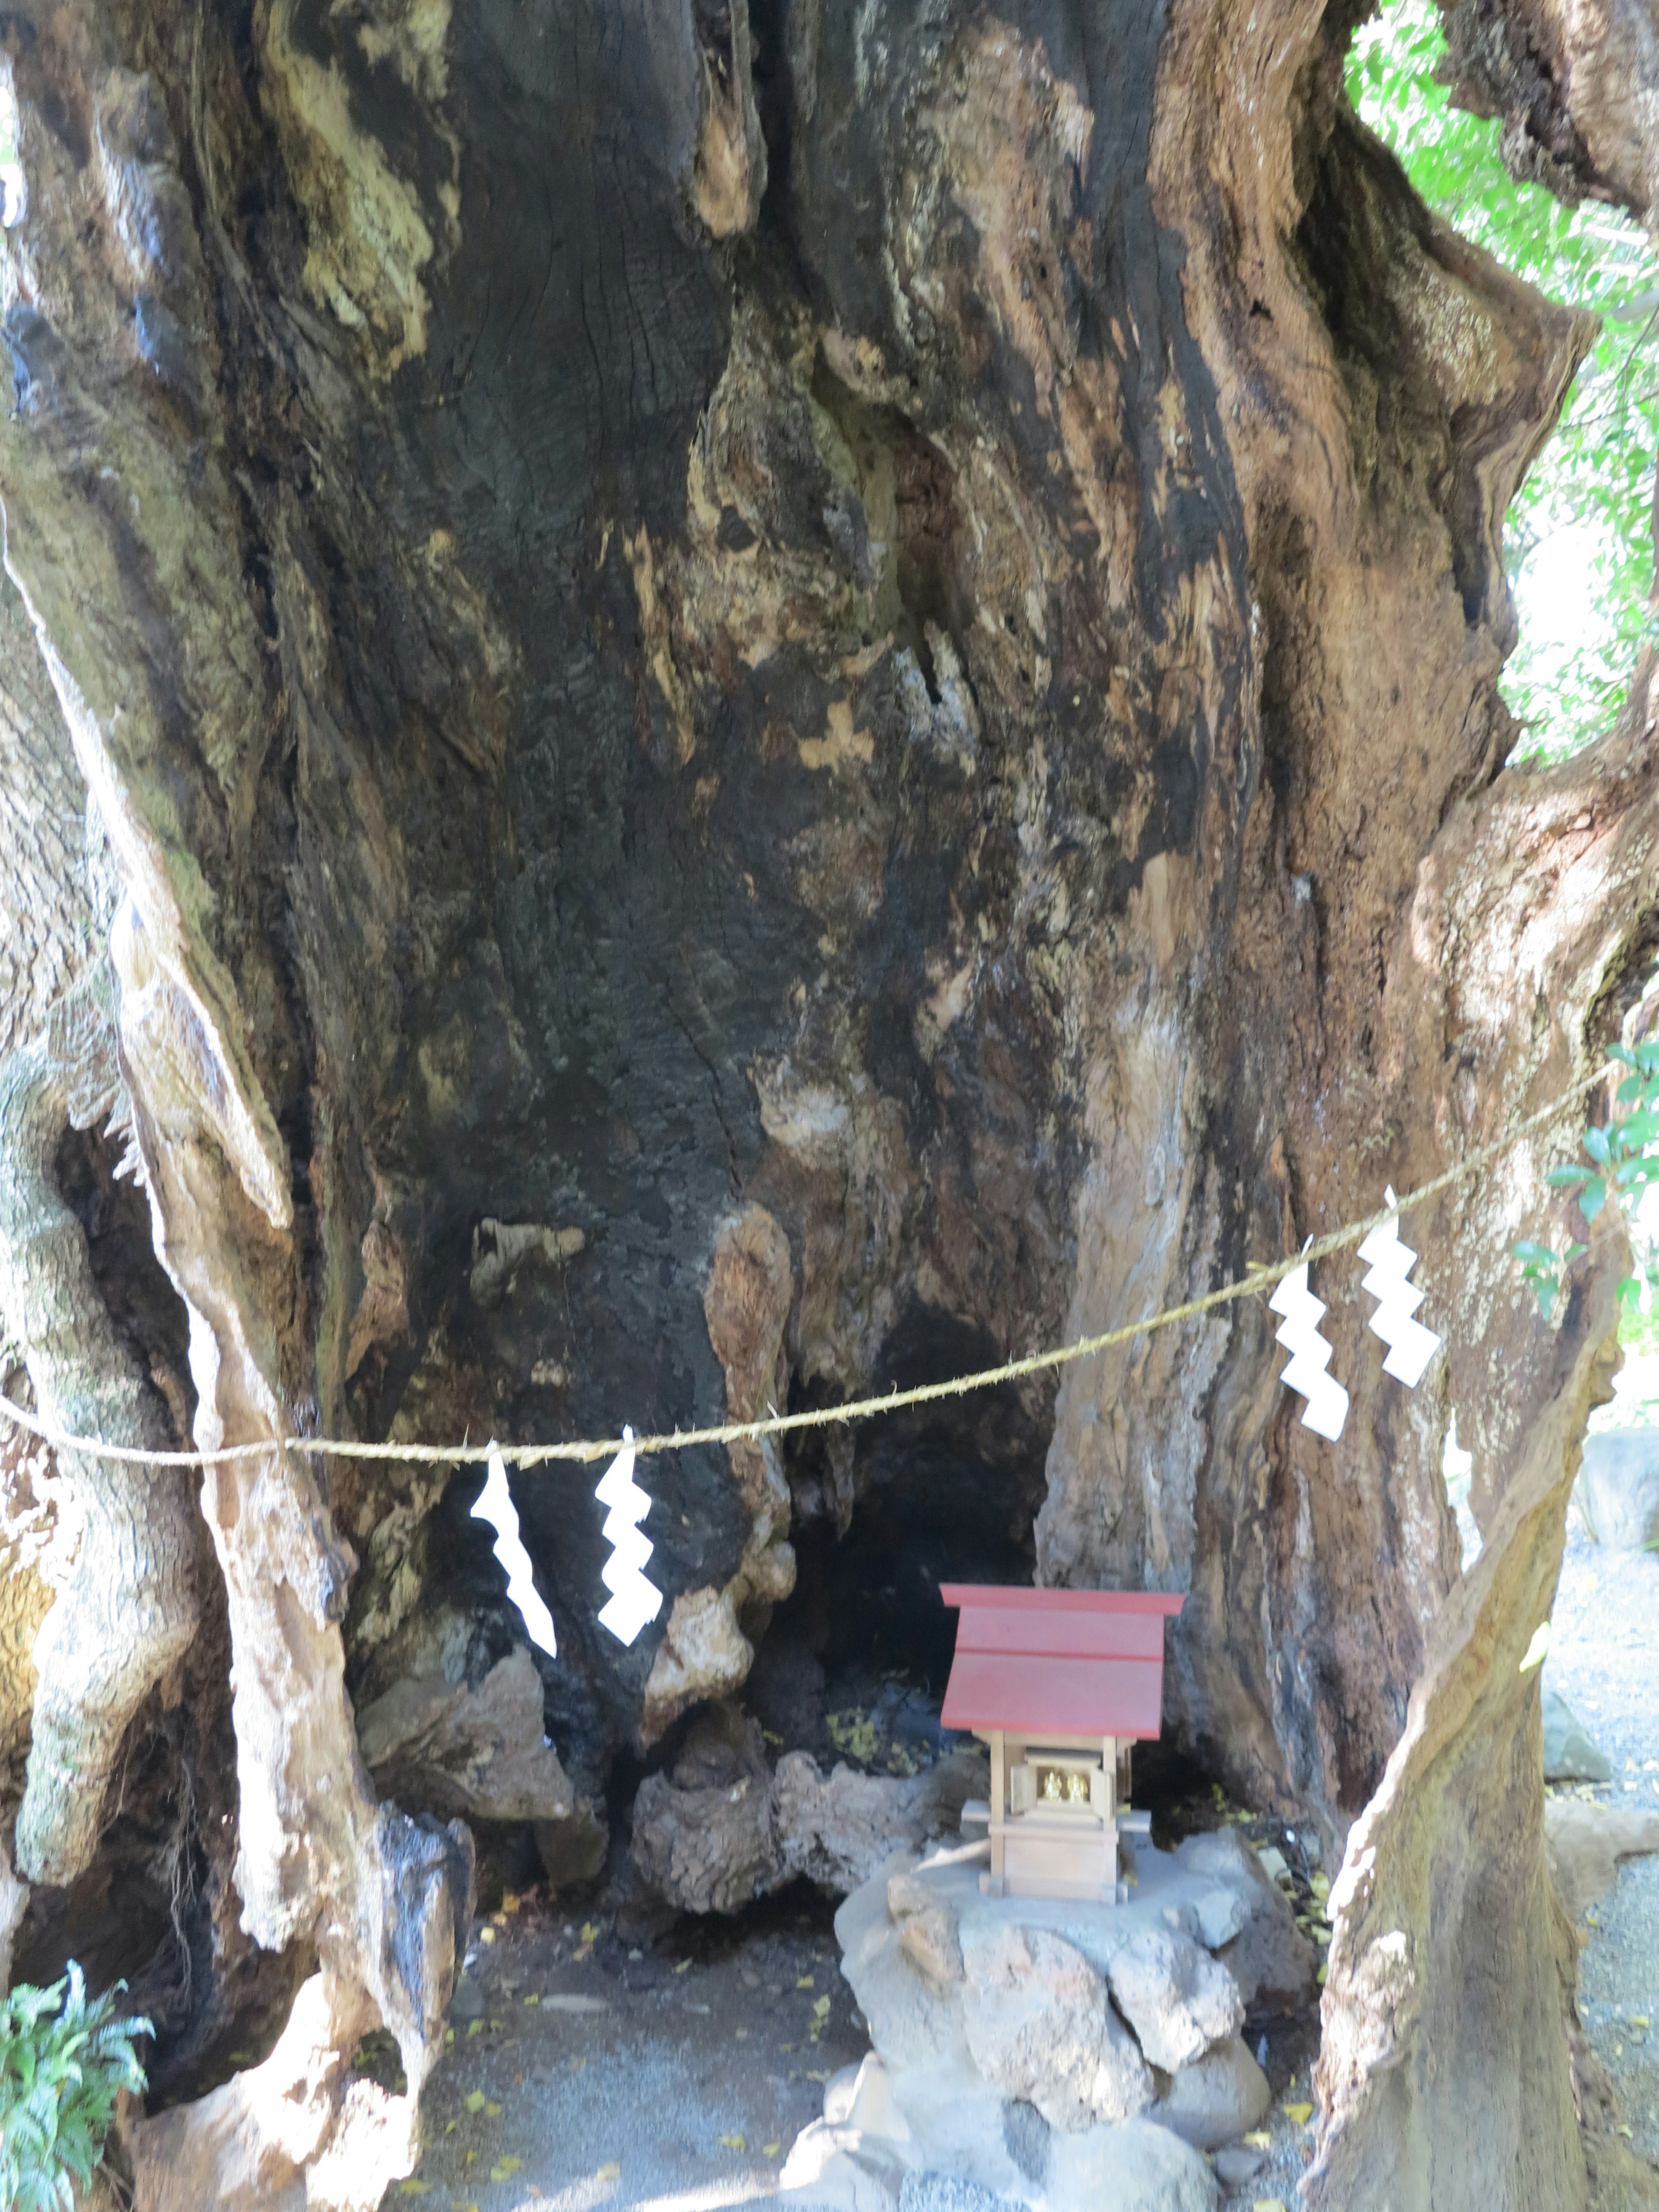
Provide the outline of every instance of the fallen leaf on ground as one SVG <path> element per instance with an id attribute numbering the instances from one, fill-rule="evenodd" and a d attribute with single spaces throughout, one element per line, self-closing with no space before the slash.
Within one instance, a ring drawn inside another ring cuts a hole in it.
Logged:
<path id="1" fill-rule="evenodd" d="M 611 2160 L 602 2164 L 597 2170 L 595 2179 L 603 2182 L 613 2181 L 620 2178 L 622 2168 L 619 2161 Z"/>
<path id="2" fill-rule="evenodd" d="M 1631 2026 L 1646 2030 L 1650 2024 L 1649 2016 L 1638 2014 L 1632 2015 Z"/>
<path id="3" fill-rule="evenodd" d="M 486 2118 L 493 2118 L 500 2115 L 503 2108 L 500 2102 L 485 2102 L 484 2113 Z"/>
<path id="4" fill-rule="evenodd" d="M 597 1938 L 601 1930 L 597 1923 L 585 1921 L 580 1930 L 580 1940 L 585 1944 L 592 1944 Z"/>
<path id="5" fill-rule="evenodd" d="M 501 1898 L 500 1910 L 501 1916 L 510 1916 L 515 1914 L 520 1909 L 523 1900 L 520 1895 L 510 1892 L 504 1892 Z"/>
<path id="6" fill-rule="evenodd" d="M 827 2070 L 813 2070 L 806 2072 L 805 2078 L 816 2082 L 827 2083 L 832 2077 L 830 2072 Z"/>
<path id="7" fill-rule="evenodd" d="M 828 1996 L 817 1998 L 813 2007 L 814 2016 L 822 2020 L 830 2014 L 831 2001 Z"/>
<path id="8" fill-rule="evenodd" d="M 672 1971 L 675 1975 L 682 1974 L 690 1969 L 693 1962 L 690 1958 L 677 1963 Z"/>
<path id="9" fill-rule="evenodd" d="M 1243 2138 L 1246 2144 L 1252 2148 L 1266 2149 L 1271 2147 L 1271 2136 L 1267 2130 L 1257 2130 L 1246 2134 Z"/>
<path id="10" fill-rule="evenodd" d="M 499 2160 L 490 2171 L 490 2179 L 497 2182 L 509 2179 L 513 2174 L 522 2167 L 523 2160 L 515 2156 L 507 2156 Z"/>
<path id="11" fill-rule="evenodd" d="M 1310 2102 L 1293 2102 L 1286 2101 L 1281 2108 L 1287 2117 L 1296 2124 L 1303 2125 L 1312 2117 L 1313 2106 Z"/>
<path id="12" fill-rule="evenodd" d="M 485 1945 L 493 1945 L 496 1939 L 496 1931 L 493 1928 L 487 1926 L 478 1930 L 480 1942 Z"/>
<path id="13" fill-rule="evenodd" d="M 797 1980 L 796 1987 L 799 1990 L 811 1989 L 815 1986 L 815 1978 L 811 1976 L 805 1976 Z"/>
<path id="14" fill-rule="evenodd" d="M 425 2181 L 409 2178 L 400 2183 L 400 2194 L 407 2196 L 418 2196 L 430 2193 L 433 2185 Z"/>
<path id="15" fill-rule="evenodd" d="M 775 2141 L 763 2147 L 763 2154 L 769 2159 L 775 2158 L 781 2148 L 781 2141 Z"/>
<path id="16" fill-rule="evenodd" d="M 539 2006 L 541 2000 L 538 1993 L 532 1992 L 526 1995 L 523 2000 L 524 2005 L 527 2007 Z"/>
<path id="17" fill-rule="evenodd" d="M 465 2101 L 465 2108 L 468 2112 L 476 2114 L 483 2111 L 487 2101 L 483 2092 L 476 2089 L 467 2094 Z"/>
<path id="18" fill-rule="evenodd" d="M 483 2022 L 482 2019 L 476 2019 L 468 2025 L 467 2034 L 470 2039 L 482 2033 L 483 2027 Z"/>
<path id="19" fill-rule="evenodd" d="M 1252 2212 L 1286 2212 L 1283 2200 L 1277 2197 L 1256 2199 Z"/>
<path id="20" fill-rule="evenodd" d="M 720 2147 L 737 2152 L 744 2152 L 747 2148 L 745 2136 L 740 2134 L 721 2136 L 717 2139 Z"/>

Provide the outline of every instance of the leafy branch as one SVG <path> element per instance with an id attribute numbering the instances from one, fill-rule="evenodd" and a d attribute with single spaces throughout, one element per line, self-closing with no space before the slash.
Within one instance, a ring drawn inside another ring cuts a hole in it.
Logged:
<path id="1" fill-rule="evenodd" d="M 1633 1217 L 1648 1189 L 1659 1182 L 1659 1036 L 1634 1046 L 1612 1045 L 1608 1055 L 1630 1071 L 1616 1089 L 1614 1106 L 1626 1109 L 1604 1125 L 1591 1125 L 1583 1133 L 1581 1160 L 1550 1169 L 1545 1180 L 1554 1188 L 1575 1191 L 1587 1228 L 1611 1206 L 1627 1219 Z M 1567 1267 L 1590 1248 L 1585 1241 L 1570 1241 L 1561 1252 L 1534 1240 L 1522 1240 L 1512 1248 L 1522 1266 L 1523 1279 L 1535 1290 L 1541 1315 L 1548 1318 Z M 1632 1274 L 1620 1282 L 1619 1297 L 1626 1309 L 1635 1305 L 1644 1277 Z M 1643 1273 L 1650 1287 L 1659 1291 L 1659 1264 L 1650 1251 Z"/>

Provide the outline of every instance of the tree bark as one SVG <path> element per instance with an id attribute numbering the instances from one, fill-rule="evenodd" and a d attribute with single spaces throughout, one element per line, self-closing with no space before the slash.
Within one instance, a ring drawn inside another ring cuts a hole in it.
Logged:
<path id="1" fill-rule="evenodd" d="M 313 0 L 127 11 L 68 0 L 5 17 L 26 204 L 2 247 L 17 407 L 0 436 L 7 564 L 114 860 L 119 1054 L 161 1258 L 189 1315 L 198 1440 L 266 1448 L 202 1486 L 234 1649 L 241 1916 L 258 1942 L 324 1964 L 266 2067 L 137 2131 L 141 2202 L 352 2203 L 413 2156 L 413 2103 L 439 2043 L 471 1874 L 465 1839 L 373 1803 L 348 1698 L 428 1672 L 449 1630 L 514 1641 L 469 1476 L 307 1461 L 285 1436 L 578 1437 L 750 1413 L 980 1364 L 1189 1297 L 1430 1177 L 1587 1072 L 1640 988 L 1659 914 L 1659 751 L 1645 668 L 1620 731 L 1565 770 L 1516 769 L 1496 677 L 1513 638 L 1501 520 L 1593 334 L 1444 228 L 1340 100 L 1347 15 L 1300 1 L 836 9 L 805 0 L 332 9 Z M 516 1485 L 560 1654 L 543 1668 L 550 1733 L 585 1792 L 702 1698 L 739 1694 L 811 1534 L 892 1525 L 958 1571 L 1027 1553 L 1042 1580 L 1182 1588 L 1169 1723 L 1232 1787 L 1351 1849 L 1330 1983 L 1317 2202 L 1576 2203 L 1584 2188 L 1540 1840 L 1535 1681 L 1514 1658 L 1552 1594 L 1573 1449 L 1613 1322 L 1594 1269 L 1547 1327 L 1520 1296 L 1507 1247 L 1547 1218 L 1541 1171 L 1572 1145 L 1573 1119 L 1406 1220 L 1447 1355 L 1414 1395 L 1385 1379 L 1352 1265 L 1318 1270 L 1350 1420 L 1335 1446 L 1297 1425 L 1264 1310 L 1241 1305 L 1036 1382 L 798 1449 L 681 1452 L 646 1468 L 663 1615 L 627 1652 L 599 1633 L 601 1512 L 577 1468 Z M 398 2033 L 410 2088 L 396 2112 L 315 2058 L 377 2017 Z M 1515 1970 L 1493 2036 L 1532 2091 L 1517 2107 L 1473 2063 L 1469 2007 L 1489 1946 Z M 1451 1413 L 1474 1449 L 1486 1552 L 1463 1584 L 1439 1467 Z"/>

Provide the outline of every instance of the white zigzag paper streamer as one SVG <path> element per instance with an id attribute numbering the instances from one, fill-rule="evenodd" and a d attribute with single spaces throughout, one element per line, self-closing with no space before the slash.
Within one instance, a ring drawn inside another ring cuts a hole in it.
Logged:
<path id="1" fill-rule="evenodd" d="M 489 1448 L 486 1483 L 470 1512 L 492 1526 L 497 1533 L 493 1552 L 507 1573 L 507 1596 L 520 1613 L 532 1641 L 551 1656 L 556 1656 L 555 1625 L 546 1605 L 534 1587 L 532 1564 L 520 1538 L 517 1513 L 509 1492 L 505 1465 L 493 1440 Z"/>
<path id="2" fill-rule="evenodd" d="M 632 1480 L 635 1461 L 631 1427 L 623 1426 L 624 1446 L 595 1489 L 595 1498 L 609 1509 L 601 1534 L 615 1548 L 600 1577 L 612 1595 L 598 1616 L 600 1622 L 625 1645 L 631 1645 L 644 1626 L 655 1618 L 662 1604 L 662 1594 L 641 1572 L 654 1547 L 636 1526 L 650 1510 L 651 1498 Z"/>
<path id="3" fill-rule="evenodd" d="M 1358 1257 L 1370 1267 L 1360 1287 L 1379 1303 L 1367 1326 L 1389 1347 L 1383 1371 L 1409 1387 L 1416 1387 L 1443 1339 L 1413 1317 L 1426 1294 L 1407 1280 L 1419 1255 L 1401 1240 L 1397 1216 L 1370 1232 L 1358 1248 Z M 1385 1194 L 1389 1206 L 1396 1202 L 1392 1187 Z"/>
<path id="4" fill-rule="evenodd" d="M 1282 1278 L 1269 1301 L 1270 1309 L 1285 1317 L 1275 1340 L 1292 1354 L 1280 1381 L 1307 1400 L 1302 1423 L 1333 1442 L 1342 1434 L 1349 1403 L 1348 1394 L 1326 1370 L 1334 1349 L 1318 1333 L 1318 1324 L 1328 1308 L 1310 1292 L 1307 1261 Z"/>

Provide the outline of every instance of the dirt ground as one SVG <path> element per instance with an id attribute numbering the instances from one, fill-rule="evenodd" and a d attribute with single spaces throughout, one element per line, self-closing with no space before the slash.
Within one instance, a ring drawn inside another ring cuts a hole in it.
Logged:
<path id="1" fill-rule="evenodd" d="M 525 2206 L 556 2205 L 564 2212 L 650 2205 L 694 2212 L 769 2197 L 795 2135 L 820 2112 L 824 2081 L 869 2047 L 839 1972 L 830 1902 L 802 1889 L 734 1921 L 685 1922 L 652 1948 L 626 1943 L 607 1916 L 571 1917 L 561 1899 L 513 1899 L 478 1926 L 452 2018 L 453 2039 L 423 2103 L 427 2144 L 416 2176 L 387 2191 L 388 2209 L 426 2198 L 435 2207 L 514 2212 Z"/>

